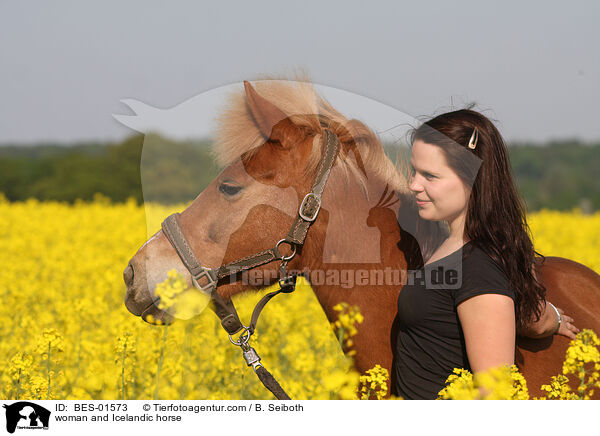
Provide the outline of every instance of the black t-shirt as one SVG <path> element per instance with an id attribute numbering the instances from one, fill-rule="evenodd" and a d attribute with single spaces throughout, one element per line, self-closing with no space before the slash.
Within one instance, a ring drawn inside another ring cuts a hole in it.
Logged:
<path id="1" fill-rule="evenodd" d="M 467 356 L 464 338 L 457 311 L 457 305 L 466 299 L 480 294 L 493 293 L 506 295 L 515 300 L 515 292 L 502 268 L 471 240 L 460 249 L 443 258 L 429 264 L 419 270 L 409 271 L 407 284 L 402 288 L 398 298 L 398 331 L 394 358 L 395 383 L 392 392 L 407 399 L 436 399 L 439 391 L 445 387 L 445 381 L 455 367 L 471 370 Z"/>

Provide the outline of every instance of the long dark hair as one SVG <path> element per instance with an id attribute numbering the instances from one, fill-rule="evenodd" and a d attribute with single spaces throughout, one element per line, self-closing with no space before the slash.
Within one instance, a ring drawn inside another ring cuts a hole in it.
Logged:
<path id="1" fill-rule="evenodd" d="M 545 299 L 546 289 L 535 277 L 532 270 L 535 254 L 543 256 L 535 250 L 530 236 L 531 232 L 526 220 L 526 210 L 514 183 L 508 151 L 502 136 L 492 122 L 485 116 L 470 109 L 463 109 L 438 115 L 410 132 L 410 144 L 417 140 L 440 147 L 445 154 L 447 163 L 463 181 L 466 185 L 472 187 L 466 215 L 464 235 L 493 259 L 503 269 L 514 288 L 516 294 L 515 309 L 517 326 L 520 330 L 532 321 L 538 321 L 541 315 L 540 303 Z M 479 131 L 475 149 L 470 149 L 468 145 L 475 128 Z"/>

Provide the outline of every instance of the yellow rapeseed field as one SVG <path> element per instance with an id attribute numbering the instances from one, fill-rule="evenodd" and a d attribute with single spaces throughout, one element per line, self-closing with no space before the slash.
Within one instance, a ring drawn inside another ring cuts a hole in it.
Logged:
<path id="1" fill-rule="evenodd" d="M 128 312 L 123 303 L 125 289 L 122 272 L 128 260 L 148 237 L 146 228 L 156 231 L 163 217 L 184 207 L 145 205 L 152 211 L 147 222 L 144 208 L 132 202 L 113 204 L 99 196 L 94 202 L 73 204 L 32 201 L 10 203 L 0 197 L 0 399 L 273 399 L 243 360 L 239 348 L 231 345 L 216 316 L 210 310 L 189 321 L 179 321 L 168 327 L 148 325 Z M 273 299 L 264 311 L 252 343 L 264 363 L 294 399 L 323 399 L 354 398 L 360 375 L 351 370 L 351 361 L 343 354 L 337 338 L 308 284 L 303 281 L 292 294 L 284 294 Z M 579 261 L 600 272 L 600 213 L 586 217 L 577 210 L 568 213 L 544 211 L 529 216 L 537 250 L 546 255 L 564 256 Z M 253 306 L 268 289 L 258 293 L 234 299 L 242 320 L 249 320 Z M 369 377 L 380 379 L 382 375 L 376 367 Z"/>

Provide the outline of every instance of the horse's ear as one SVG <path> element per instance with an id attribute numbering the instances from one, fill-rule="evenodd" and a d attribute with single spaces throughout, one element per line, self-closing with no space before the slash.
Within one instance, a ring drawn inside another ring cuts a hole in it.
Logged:
<path id="1" fill-rule="evenodd" d="M 285 113 L 275 105 L 257 93 L 257 92 L 248 81 L 244 81 L 247 100 L 250 111 L 257 125 L 265 140 L 278 140 L 285 148 L 287 141 L 284 140 L 288 136 L 286 133 L 289 129 L 296 130 L 297 128 L 289 119 Z"/>

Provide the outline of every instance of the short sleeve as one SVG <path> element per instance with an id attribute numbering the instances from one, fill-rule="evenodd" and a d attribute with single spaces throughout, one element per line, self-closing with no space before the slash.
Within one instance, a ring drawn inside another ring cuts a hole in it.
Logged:
<path id="1" fill-rule="evenodd" d="M 462 286 L 454 291 L 454 307 L 456 307 L 461 303 L 467 299 L 477 295 L 493 293 L 509 296 L 514 302 L 516 297 L 515 292 L 508 278 L 500 266 L 482 251 L 478 252 L 463 261 L 462 274 Z"/>

